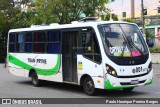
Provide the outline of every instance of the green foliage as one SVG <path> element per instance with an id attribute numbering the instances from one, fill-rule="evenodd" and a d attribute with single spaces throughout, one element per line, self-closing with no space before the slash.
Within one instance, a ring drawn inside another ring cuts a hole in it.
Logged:
<path id="1" fill-rule="evenodd" d="M 114 15 L 113 18 L 114 21 L 118 21 L 118 15 Z"/>
<path id="2" fill-rule="evenodd" d="M 105 14 L 107 15 L 102 15 L 100 16 L 102 20 L 107 21 L 109 21 L 111 18 L 111 14 L 109 13 Z M 114 14 L 112 18 L 114 21 L 118 21 L 118 15 L 116 15 Z M 108 9 L 108 11 L 109 11 L 109 10 Z"/>
<path id="3" fill-rule="evenodd" d="M 57 17 L 56 19 L 54 12 L 53 14 L 52 5 L 49 1 L 49 0 L 48 1 L 47 3 L 46 0 L 37 0 L 37 1 L 32 3 L 31 6 L 35 6 L 34 7 L 30 9 L 26 12 L 28 17 L 28 21 L 29 25 L 34 25 L 38 24 L 39 25 L 44 24 L 48 24 L 53 23 L 57 21 Z"/>
<path id="4" fill-rule="evenodd" d="M 36 2 L 32 4 L 36 8 L 33 10 L 34 9 L 30 9 L 30 11 L 38 15 L 36 16 L 38 17 L 33 17 L 32 15 L 32 20 L 29 22 L 34 23 L 38 23 L 36 22 L 43 23 L 58 22 L 63 24 L 68 23 L 70 23 L 72 21 L 78 20 L 82 18 L 83 17 L 90 17 L 94 16 L 100 12 L 105 11 L 106 9 L 104 5 L 106 2 L 107 4 L 107 0 L 47 0 L 47 3 L 46 0 L 37 0 Z"/>
<path id="5" fill-rule="evenodd" d="M 146 39 L 149 39 L 150 35 L 151 35 L 149 31 L 147 30 L 145 30 Z"/>
<path id="6" fill-rule="evenodd" d="M 145 30 L 146 39 L 149 40 L 150 38 L 154 38 L 156 36 L 154 35 L 150 32 L 151 31 Z"/>
<path id="7" fill-rule="evenodd" d="M 8 10 L 13 7 L 14 4 L 13 4 L 12 0 L 0 0 L 0 10 L 4 10 L 4 11 Z"/>
<path id="8" fill-rule="evenodd" d="M 8 32 L 11 29 L 23 27 L 27 27 L 28 25 L 27 21 L 26 20 L 26 15 L 25 15 L 26 13 L 21 11 L 20 7 L 19 6 L 15 7 L 13 6 L 15 5 L 14 0 L 0 0 L 0 60 L 1 58 L 0 63 L 3 60 L 4 61 L 6 53 L 7 40 Z"/>
<path id="9" fill-rule="evenodd" d="M 155 45 L 154 47 L 150 48 L 150 52 L 153 53 L 160 53 L 160 45 Z"/>
<path id="10" fill-rule="evenodd" d="M 136 23 L 136 21 L 130 18 L 125 19 L 124 21 L 132 23 Z"/>
<path id="11" fill-rule="evenodd" d="M 105 15 L 101 15 L 101 19 L 105 21 L 109 21 L 110 20 L 110 16 L 112 16 L 108 13 Z"/>

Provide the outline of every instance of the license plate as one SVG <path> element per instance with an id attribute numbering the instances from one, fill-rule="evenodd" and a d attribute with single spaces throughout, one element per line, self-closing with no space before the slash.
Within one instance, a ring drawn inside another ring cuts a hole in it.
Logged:
<path id="1" fill-rule="evenodd" d="M 131 80 L 131 84 L 138 84 L 139 82 L 139 80 Z"/>

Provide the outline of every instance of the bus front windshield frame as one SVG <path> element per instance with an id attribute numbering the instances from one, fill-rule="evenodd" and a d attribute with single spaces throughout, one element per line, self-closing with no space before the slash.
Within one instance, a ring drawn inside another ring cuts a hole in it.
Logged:
<path id="1" fill-rule="evenodd" d="M 106 24 L 98 25 L 98 27 L 100 34 L 101 35 L 105 50 L 108 55 L 118 57 L 136 57 L 141 56 L 147 54 L 148 54 L 148 50 L 145 42 L 141 33 L 141 32 L 137 26 L 133 24 L 120 23 L 116 24 L 117 23 L 114 23 L 110 24 Z"/>

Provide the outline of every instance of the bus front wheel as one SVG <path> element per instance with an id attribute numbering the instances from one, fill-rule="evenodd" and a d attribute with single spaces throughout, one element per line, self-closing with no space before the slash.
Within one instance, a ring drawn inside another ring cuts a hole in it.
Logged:
<path id="1" fill-rule="evenodd" d="M 36 72 L 33 72 L 31 77 L 32 81 L 32 84 L 36 87 L 40 86 L 40 79 L 39 81 L 38 76 Z"/>
<path id="2" fill-rule="evenodd" d="M 95 95 L 95 88 L 93 80 L 89 77 L 87 77 L 84 79 L 83 86 L 84 92 L 88 95 Z"/>

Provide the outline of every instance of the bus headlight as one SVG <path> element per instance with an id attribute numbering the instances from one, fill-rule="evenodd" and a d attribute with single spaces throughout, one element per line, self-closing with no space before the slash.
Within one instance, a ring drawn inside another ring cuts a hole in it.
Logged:
<path id="1" fill-rule="evenodd" d="M 147 72 L 149 73 L 152 69 L 152 62 L 151 62 L 148 67 Z"/>
<path id="2" fill-rule="evenodd" d="M 106 64 L 106 69 L 107 73 L 115 77 L 117 77 L 117 73 L 115 69 L 109 65 Z"/>

